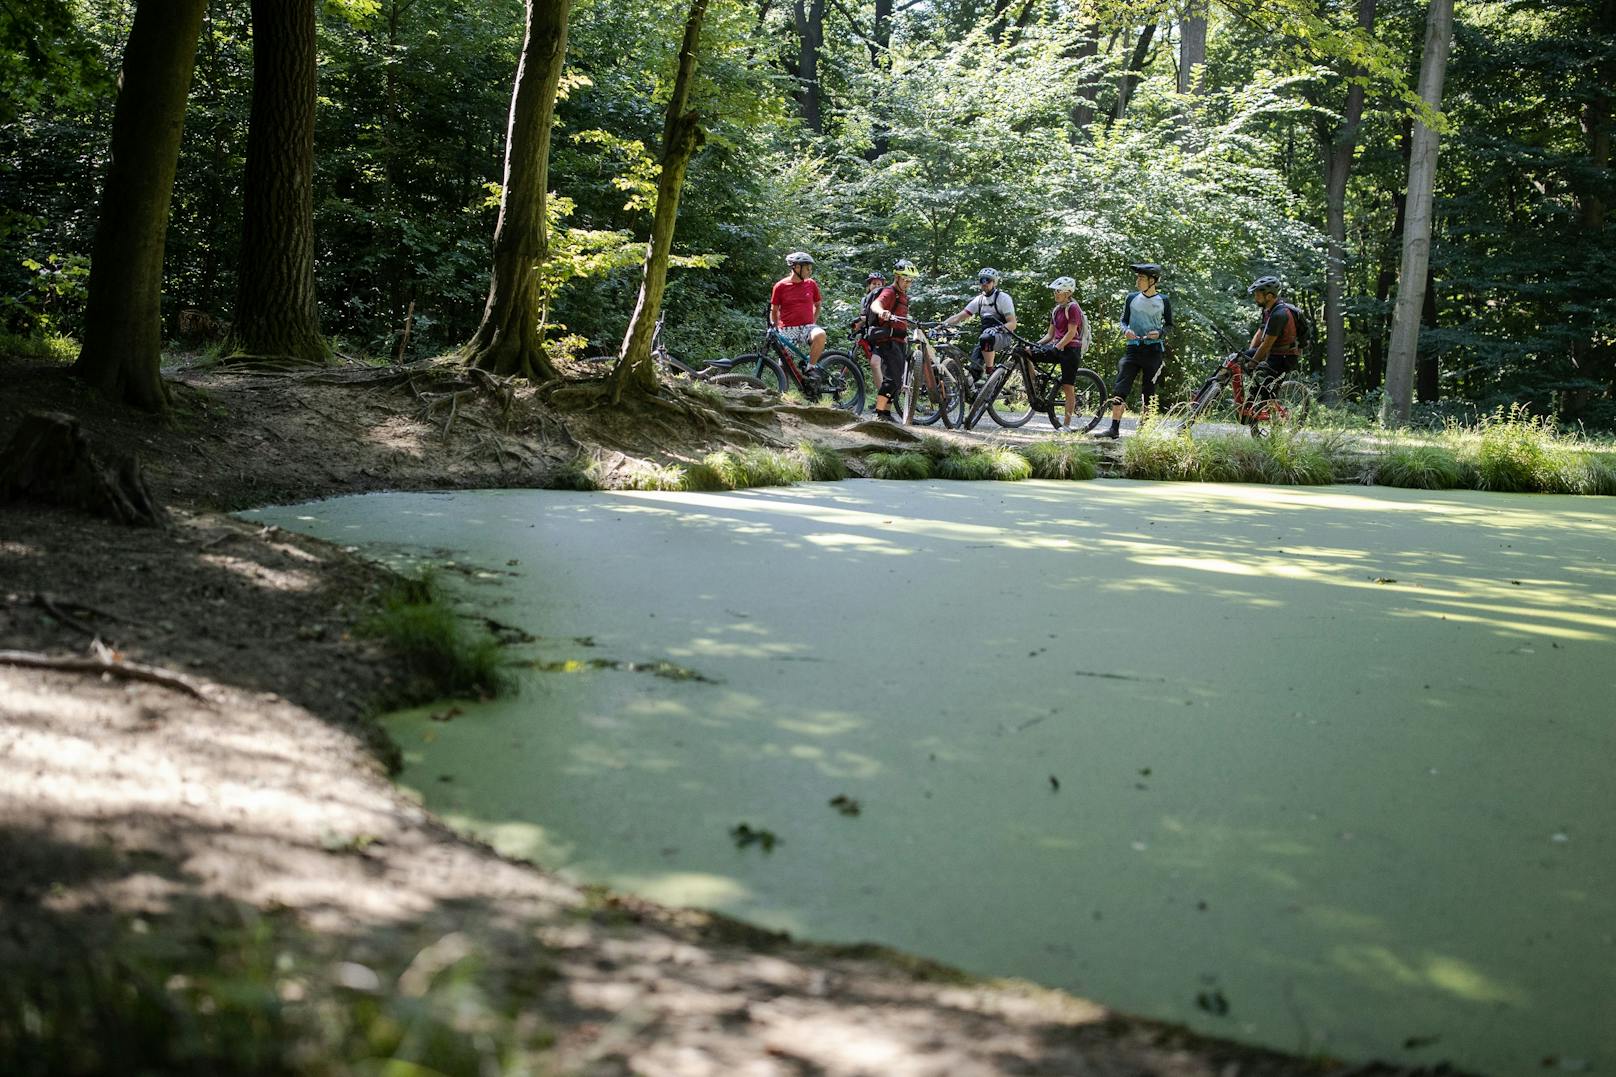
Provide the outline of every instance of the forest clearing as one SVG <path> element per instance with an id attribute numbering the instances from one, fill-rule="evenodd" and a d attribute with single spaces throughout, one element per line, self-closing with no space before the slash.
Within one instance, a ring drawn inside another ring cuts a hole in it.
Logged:
<path id="1" fill-rule="evenodd" d="M 1337 1074 L 1605 1072 L 1615 1065 L 1609 712 L 1616 520 L 1616 264 L 1607 235 L 1616 2 L 1216 0 L 792 0 L 496 0 L 15 0 L 0 12 L 0 1068 L 8 1073 Z"/>

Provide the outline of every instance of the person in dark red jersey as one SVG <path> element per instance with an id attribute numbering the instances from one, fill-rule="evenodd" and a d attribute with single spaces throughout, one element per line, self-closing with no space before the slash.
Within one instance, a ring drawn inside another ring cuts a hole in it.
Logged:
<path id="1" fill-rule="evenodd" d="M 826 344 L 827 334 L 817 323 L 822 297 L 817 283 L 812 279 L 814 260 L 807 252 L 798 251 L 785 256 L 790 273 L 773 286 L 770 303 L 770 318 L 782 337 L 800 348 L 806 345 L 811 362 L 817 364 Z"/>
<path id="2" fill-rule="evenodd" d="M 910 282 L 917 269 L 908 259 L 900 259 L 894 265 L 893 284 L 883 289 L 869 306 L 876 323 L 870 332 L 870 340 L 881 360 L 882 377 L 876 401 L 876 416 L 879 421 L 897 422 L 891 411 L 891 398 L 896 393 L 903 366 L 906 360 L 909 297 Z"/>

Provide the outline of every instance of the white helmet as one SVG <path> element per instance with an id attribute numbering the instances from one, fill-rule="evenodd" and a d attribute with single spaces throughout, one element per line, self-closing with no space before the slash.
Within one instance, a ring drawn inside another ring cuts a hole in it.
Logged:
<path id="1" fill-rule="evenodd" d="M 798 251 L 790 253 L 786 256 L 785 260 L 788 265 L 793 266 L 800 264 L 814 264 L 814 258 L 806 252 L 802 251 Z"/>
<path id="2" fill-rule="evenodd" d="M 1075 292 L 1076 288 L 1076 283 L 1073 277 L 1067 276 L 1062 276 L 1049 283 L 1048 287 L 1055 291 L 1063 291 Z"/>

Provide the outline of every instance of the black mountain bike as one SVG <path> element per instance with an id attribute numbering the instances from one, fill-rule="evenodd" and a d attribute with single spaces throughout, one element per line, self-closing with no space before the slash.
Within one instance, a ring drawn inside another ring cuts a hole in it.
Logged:
<path id="1" fill-rule="evenodd" d="M 1009 334 L 1015 342 L 1008 355 L 1002 358 L 976 395 L 965 416 L 964 429 L 971 430 L 986 413 L 1002 426 L 1012 429 L 1025 425 L 1036 411 L 1043 413 L 1055 429 L 1063 429 L 1058 415 L 1064 413 L 1065 399 L 1061 384 L 1058 363 L 1049 348 L 1037 345 L 1008 330 L 1000 330 Z M 1080 366 L 1074 380 L 1076 404 L 1070 429 L 1081 432 L 1093 430 L 1103 419 L 1108 394 L 1099 373 Z"/>
<path id="2" fill-rule="evenodd" d="M 735 370 L 752 370 L 765 389 L 781 394 L 795 387 L 809 403 L 818 403 L 827 398 L 832 406 L 857 413 L 863 409 L 866 390 L 862 370 L 845 351 L 835 350 L 824 352 L 817 364 L 810 363 L 808 354 L 783 337 L 775 326 L 769 326 L 755 352 L 742 354 L 730 362 Z"/>

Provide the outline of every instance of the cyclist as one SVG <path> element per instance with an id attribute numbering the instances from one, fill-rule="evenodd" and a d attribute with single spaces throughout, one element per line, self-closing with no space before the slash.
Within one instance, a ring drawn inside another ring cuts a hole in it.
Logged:
<path id="1" fill-rule="evenodd" d="M 1050 346 L 1041 357 L 1059 361 L 1061 368 L 1061 384 L 1065 397 L 1065 428 L 1071 427 L 1076 406 L 1075 378 L 1082 359 L 1081 340 L 1086 319 L 1082 308 L 1073 298 L 1076 286 L 1075 280 L 1069 276 L 1060 276 L 1047 286 L 1053 291 L 1055 304 L 1050 316 L 1050 328 L 1037 343 Z"/>
<path id="2" fill-rule="evenodd" d="M 900 259 L 895 263 L 892 283 L 881 290 L 870 304 L 870 312 L 874 317 L 874 324 L 868 333 L 871 344 L 881 363 L 882 375 L 876 400 L 876 416 L 879 421 L 898 422 L 891 412 L 891 398 L 896 392 L 906 356 L 910 283 L 917 270 L 908 259 Z"/>
<path id="3" fill-rule="evenodd" d="M 873 379 L 872 384 L 880 385 L 880 361 L 870 342 L 868 335 L 874 321 L 870 311 L 871 305 L 886 283 L 886 276 L 880 269 L 870 271 L 866 279 L 866 292 L 862 300 L 860 314 L 851 324 L 850 328 L 869 362 Z"/>
<path id="4" fill-rule="evenodd" d="M 1267 275 L 1257 278 L 1246 290 L 1261 310 L 1262 322 L 1253 336 L 1250 348 L 1243 353 L 1247 358 L 1246 369 L 1255 368 L 1255 387 L 1252 398 L 1254 403 L 1267 398 L 1282 376 L 1297 369 L 1300 361 L 1297 320 L 1291 306 L 1278 298 L 1281 283 L 1277 277 Z"/>
<path id="5" fill-rule="evenodd" d="M 817 323 L 822 297 L 817 283 L 812 279 L 814 258 L 802 250 L 787 255 L 785 260 L 789 268 L 788 275 L 773 286 L 770 303 L 770 320 L 778 329 L 781 337 L 800 347 L 806 343 L 811 362 L 816 365 L 826 345 L 827 335 Z"/>
<path id="6" fill-rule="evenodd" d="M 1095 437 L 1115 439 L 1120 436 L 1120 422 L 1135 378 L 1142 375 L 1141 396 L 1141 416 L 1149 411 L 1163 370 L 1166 332 L 1173 325 L 1171 304 L 1168 296 L 1156 290 L 1162 272 L 1161 266 L 1154 263 L 1132 263 L 1129 267 L 1136 275 L 1136 290 L 1125 299 L 1120 325 L 1126 339 L 1126 350 L 1112 390 L 1112 422 L 1107 430 L 1096 433 Z"/>
<path id="7" fill-rule="evenodd" d="M 967 303 L 963 310 L 945 320 L 942 324 L 949 326 L 958 324 L 973 316 L 981 317 L 982 327 L 978 342 L 971 353 L 969 362 L 972 375 L 980 381 L 993 372 L 996 352 L 1002 347 L 1009 347 L 1013 341 L 1003 330 L 1015 330 L 1017 323 L 1013 302 L 1010 296 L 999 288 L 1000 272 L 991 267 L 982 267 L 976 276 L 981 292 Z"/>

